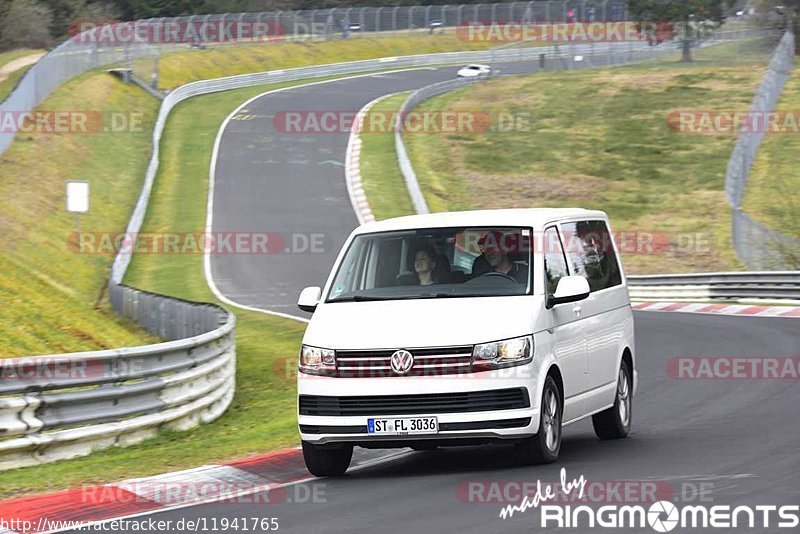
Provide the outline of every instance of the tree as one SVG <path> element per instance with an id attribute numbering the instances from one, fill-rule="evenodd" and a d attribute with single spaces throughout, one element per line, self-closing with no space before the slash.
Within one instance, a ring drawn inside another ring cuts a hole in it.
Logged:
<path id="1" fill-rule="evenodd" d="M 105 0 L 39 0 L 40 3 L 44 4 L 51 10 L 53 18 L 50 30 L 52 37 L 59 40 L 63 39 L 76 25 L 82 22 L 91 22 L 96 23 L 119 19 L 122 14 L 115 4 Z"/>
<path id="2" fill-rule="evenodd" d="M 0 49 L 5 49 L 21 47 L 36 48 L 45 48 L 51 45 L 50 27 L 52 23 L 52 12 L 44 5 L 34 0 L 12 0 L 3 12 L 0 21 L 0 27 L 3 31 L 0 35 Z"/>
<path id="3" fill-rule="evenodd" d="M 692 61 L 691 50 L 694 35 L 705 25 L 710 23 L 719 25 L 725 18 L 724 10 L 728 2 L 724 0 L 628 0 L 628 6 L 631 17 L 638 19 L 652 21 L 661 20 L 670 22 L 678 26 L 681 32 L 682 52 L 682 61 Z"/>

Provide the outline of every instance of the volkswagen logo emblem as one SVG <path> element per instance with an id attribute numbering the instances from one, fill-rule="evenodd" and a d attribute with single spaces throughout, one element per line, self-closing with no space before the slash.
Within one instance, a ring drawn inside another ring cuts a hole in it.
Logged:
<path id="1" fill-rule="evenodd" d="M 403 375 L 409 372 L 412 368 L 414 363 L 414 359 L 412 354 L 406 350 L 398 350 L 391 355 L 390 364 L 392 371 L 396 374 Z"/>

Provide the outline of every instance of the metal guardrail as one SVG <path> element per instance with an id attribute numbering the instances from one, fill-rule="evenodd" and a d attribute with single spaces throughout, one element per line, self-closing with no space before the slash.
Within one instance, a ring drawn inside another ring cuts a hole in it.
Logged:
<path id="1" fill-rule="evenodd" d="M 478 78 L 461 78 L 432 84 L 415 91 L 404 101 L 399 110 L 396 120 L 394 132 L 394 137 L 397 160 L 413 205 L 417 214 L 425 214 L 430 213 L 428 206 L 407 152 L 403 138 L 403 123 L 406 116 L 416 107 L 423 102 L 440 94 L 464 87 L 479 80 Z"/>
<path id="2" fill-rule="evenodd" d="M 85 455 L 95 450 L 118 444 L 131 444 L 153 435 L 161 428 L 183 429 L 218 418 L 225 410 L 233 397 L 235 382 L 235 317 L 225 309 L 211 304 L 200 304 L 143 292 L 126 286 L 114 285 L 110 287 L 110 301 L 117 312 L 138 322 L 150 332 L 173 341 L 137 347 L 0 360 L 0 469 L 8 469 Z"/>
<path id="3" fill-rule="evenodd" d="M 189 46 L 201 46 L 265 41 L 272 42 L 314 41 L 344 38 L 353 35 L 373 33 L 434 32 L 433 21 L 441 22 L 436 31 L 474 21 L 485 23 L 552 21 L 566 20 L 568 11 L 572 10 L 576 20 L 585 21 L 625 20 L 627 13 L 626 2 L 621 0 L 537 0 L 536 1 L 483 4 L 422 6 L 351 7 L 309 10 L 211 14 L 169 18 L 159 18 L 109 24 L 88 29 L 74 35 L 44 56 L 23 75 L 15 89 L 0 104 L 0 115 L 7 113 L 17 114 L 33 111 L 60 84 L 91 70 L 114 65 L 148 70 L 139 74 L 144 79 L 157 78 L 160 54 Z M 15 137 L 14 132 L 0 132 L 0 156 L 4 153 Z M 266 35 L 255 34 L 261 26 L 267 28 Z"/>
<path id="4" fill-rule="evenodd" d="M 800 300 L 800 271 L 767 271 L 763 272 L 728 272 L 662 275 L 640 275 L 627 277 L 631 301 L 682 301 L 745 300 L 796 301 Z"/>
<path id="5" fill-rule="evenodd" d="M 498 50 L 454 52 L 391 57 L 271 71 L 198 81 L 178 87 L 167 95 L 162 102 L 155 124 L 152 141 L 153 149 L 142 190 L 126 231 L 131 234 L 138 233 L 141 228 L 158 168 L 161 136 L 169 114 L 178 103 L 195 96 L 234 89 L 306 79 L 389 70 L 453 64 L 482 63 L 493 63 L 513 61 L 539 61 L 542 55 L 550 62 L 559 62 L 566 67 L 574 62 L 569 59 L 575 51 L 587 52 L 586 65 L 610 64 L 653 57 L 653 49 L 659 48 L 658 54 L 675 52 L 674 48 L 670 49 L 631 43 L 605 43 L 597 46 L 591 45 L 553 46 Z M 131 258 L 130 254 L 118 254 L 113 264 L 110 279 L 111 284 L 121 283 Z M 605 55 L 608 59 L 604 61 L 599 60 L 601 50 L 619 50 L 611 55 Z M 591 49 L 597 50 L 597 58 L 593 63 Z"/>

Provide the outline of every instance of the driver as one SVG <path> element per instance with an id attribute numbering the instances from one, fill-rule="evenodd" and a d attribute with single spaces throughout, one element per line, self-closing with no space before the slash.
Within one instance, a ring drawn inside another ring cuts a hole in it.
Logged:
<path id="1" fill-rule="evenodd" d="M 523 284 L 527 284 L 527 267 L 519 263 L 513 262 L 509 257 L 507 253 L 512 244 L 518 242 L 518 236 L 511 234 L 498 231 L 492 231 L 486 233 L 479 241 L 479 247 L 490 268 L 487 274 L 493 272 L 504 274 L 511 277 L 517 282 Z"/>

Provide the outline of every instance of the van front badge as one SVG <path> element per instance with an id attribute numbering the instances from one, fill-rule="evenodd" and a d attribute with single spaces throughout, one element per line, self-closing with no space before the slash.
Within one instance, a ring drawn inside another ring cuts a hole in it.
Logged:
<path id="1" fill-rule="evenodd" d="M 406 350 L 398 350 L 391 355 L 390 364 L 392 371 L 396 374 L 403 375 L 409 372 L 413 366 L 414 362 L 414 359 L 412 354 Z"/>

